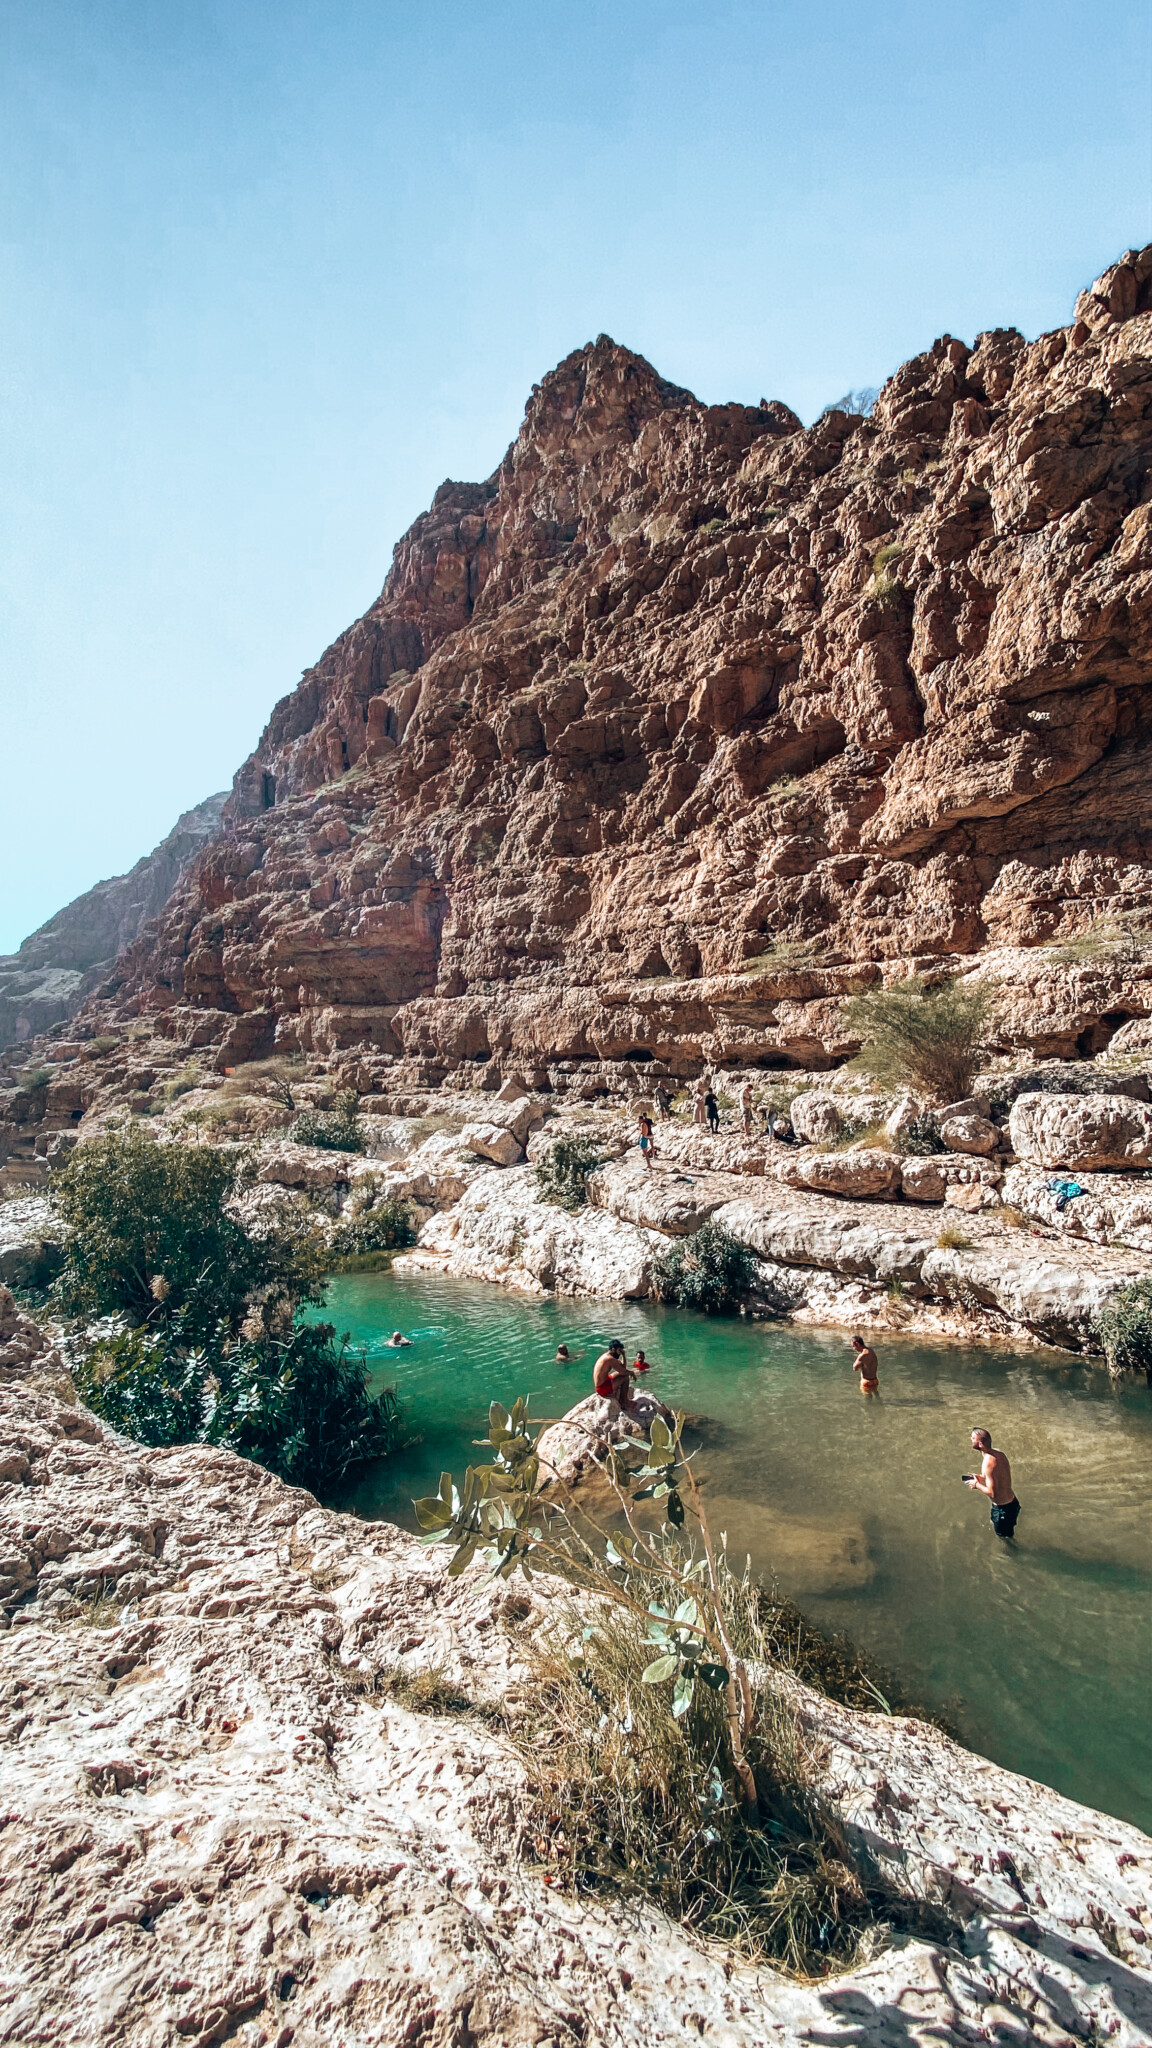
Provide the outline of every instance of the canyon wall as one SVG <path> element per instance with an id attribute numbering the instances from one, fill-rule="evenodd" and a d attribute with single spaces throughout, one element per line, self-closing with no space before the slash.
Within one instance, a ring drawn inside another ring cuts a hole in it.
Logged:
<path id="1" fill-rule="evenodd" d="M 1078 299 L 1072 324 L 1029 343 L 1013 329 L 937 341 L 888 380 L 868 418 L 833 409 L 808 429 L 782 404 L 705 406 L 605 336 L 570 356 L 533 391 L 519 436 L 486 484 L 447 483 L 399 545 L 382 595 L 276 708 L 226 807 L 224 829 L 115 973 L 104 1007 L 147 1012 L 179 1044 L 244 1027 L 246 1049 L 371 1047 L 407 1061 L 430 1083 L 469 1060 L 654 1057 L 822 1066 L 844 1057 L 841 995 L 884 974 L 981 967 L 1004 985 L 1007 1041 L 1040 1054 L 1097 1053 L 1123 1023 L 1152 1014 L 1152 970 L 1138 939 L 1152 912 L 1152 800 L 1149 795 L 1152 619 L 1152 249 L 1129 253 Z M 1110 941 L 1068 955 L 1061 942 L 1104 929 Z"/>

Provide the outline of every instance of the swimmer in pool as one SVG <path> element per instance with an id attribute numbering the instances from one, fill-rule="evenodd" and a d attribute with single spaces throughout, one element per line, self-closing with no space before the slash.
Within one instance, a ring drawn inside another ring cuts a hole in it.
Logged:
<path id="1" fill-rule="evenodd" d="M 879 1393 L 878 1374 L 878 1364 L 875 1352 L 867 1346 L 859 1335 L 853 1335 L 851 1341 L 855 1351 L 854 1370 L 860 1374 L 860 1390 L 863 1395 L 875 1395 Z"/>
<path id="2" fill-rule="evenodd" d="M 963 1475 L 969 1489 L 982 1491 L 990 1499 L 992 1524 L 997 1537 L 1012 1541 L 1021 1508 L 1013 1489 L 1010 1463 L 1006 1455 L 993 1447 L 989 1432 L 985 1429 L 974 1429 L 971 1435 L 971 1445 L 982 1457 L 981 1472 L 976 1475 Z"/>
<path id="3" fill-rule="evenodd" d="M 399 1348 L 411 1345 L 411 1340 L 406 1337 L 398 1330 L 395 1330 L 387 1341 L 388 1348 Z"/>
<path id="4" fill-rule="evenodd" d="M 571 1354 L 569 1348 L 566 1343 L 561 1342 L 556 1349 L 554 1362 L 561 1363 L 567 1363 L 571 1362 Z"/>

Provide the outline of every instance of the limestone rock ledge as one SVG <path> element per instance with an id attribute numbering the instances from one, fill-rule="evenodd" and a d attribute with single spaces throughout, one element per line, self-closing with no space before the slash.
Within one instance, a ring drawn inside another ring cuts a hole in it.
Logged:
<path id="1" fill-rule="evenodd" d="M 393 1528 L 334 1514 L 228 1452 L 133 1446 L 50 1394 L 13 1381 L 0 1386 L 7 1478 L 2 1490 L 4 1822 L 0 1832 L 0 2039 L 140 2048 L 233 2041 L 245 2048 L 358 2048 L 392 2042 L 638 2048 L 702 2037 L 728 2048 L 807 2042 L 1113 2041 L 1121 2048 L 1152 2039 L 1152 1840 L 969 1754 L 922 1724 L 847 1711 L 802 1692 L 829 1793 L 840 1801 L 855 1836 L 907 1891 L 941 1902 L 956 1926 L 948 1945 L 898 1936 L 850 1975 L 808 1986 L 728 1966 L 650 1908 L 556 1896 L 516 1853 L 520 1768 L 497 1732 L 476 1715 L 421 1716 L 364 1690 L 371 1668 L 438 1663 L 472 1698 L 517 1712 L 522 1643 L 542 1622 L 549 1589 L 447 1580 L 442 1556 Z"/>

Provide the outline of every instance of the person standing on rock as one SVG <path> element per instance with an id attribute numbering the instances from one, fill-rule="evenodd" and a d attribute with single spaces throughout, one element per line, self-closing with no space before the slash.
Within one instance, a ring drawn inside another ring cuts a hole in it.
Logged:
<path id="1" fill-rule="evenodd" d="M 1010 1464 L 1006 1455 L 993 1447 L 989 1432 L 985 1429 L 973 1429 L 971 1436 L 972 1448 L 981 1453 L 982 1462 L 980 1474 L 963 1475 L 965 1484 L 972 1490 L 982 1491 L 991 1501 L 990 1518 L 996 1535 L 1003 1540 L 1012 1540 L 1021 1508 L 1013 1489 Z"/>
<path id="2" fill-rule="evenodd" d="M 750 1082 L 746 1081 L 742 1088 L 740 1098 L 744 1136 L 749 1139 L 752 1135 L 753 1103 L 753 1090 Z"/>
<path id="3" fill-rule="evenodd" d="M 711 1133 L 714 1137 L 718 1132 L 720 1120 L 719 1102 L 710 1086 L 704 1097 L 704 1105 L 707 1119 Z"/>
<path id="4" fill-rule="evenodd" d="M 653 1127 L 650 1117 L 645 1113 L 641 1113 L 639 1120 L 639 1145 L 646 1168 L 651 1169 L 656 1153 L 653 1134 Z"/>
<path id="5" fill-rule="evenodd" d="M 702 1127 L 707 1120 L 706 1097 L 710 1091 L 705 1079 L 701 1078 L 697 1085 L 697 1090 L 693 1110 L 693 1123 Z"/>
<path id="6" fill-rule="evenodd" d="M 860 1390 L 863 1396 L 878 1395 L 879 1390 L 877 1357 L 873 1349 L 865 1344 L 861 1336 L 853 1335 L 851 1341 L 856 1354 L 853 1364 L 854 1371 L 860 1374 Z"/>
<path id="7" fill-rule="evenodd" d="M 672 1099 L 667 1087 L 663 1082 L 658 1082 L 655 1089 L 655 1101 L 657 1110 L 662 1118 L 666 1120 L 670 1118 L 672 1113 Z"/>

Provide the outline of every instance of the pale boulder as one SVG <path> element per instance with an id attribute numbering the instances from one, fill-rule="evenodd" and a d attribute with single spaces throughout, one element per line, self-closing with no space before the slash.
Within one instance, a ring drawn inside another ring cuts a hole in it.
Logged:
<path id="1" fill-rule="evenodd" d="M 999 1145 L 1000 1135 L 998 1127 L 988 1119 L 971 1112 L 951 1114 L 940 1122 L 940 1139 L 950 1151 L 985 1156 L 995 1153 Z"/>
<path id="2" fill-rule="evenodd" d="M 287 1139 L 268 1145 L 261 1154 L 257 1170 L 257 1180 L 264 1183 L 316 1191 L 325 1191 L 349 1182 L 352 1172 L 352 1155 L 320 1148 L 297 1145 Z"/>
<path id="3" fill-rule="evenodd" d="M 897 1155 L 871 1147 L 834 1152 L 805 1150 L 790 1154 L 775 1167 L 776 1178 L 785 1185 L 824 1194 L 856 1198 L 875 1198 L 894 1199 L 901 1185 L 901 1160 Z"/>
<path id="4" fill-rule="evenodd" d="M 1000 1206 L 1000 1197 L 993 1187 L 975 1182 L 968 1184 L 955 1184 L 946 1191 L 943 1205 L 972 1214 L 980 1209 Z"/>
<path id="5" fill-rule="evenodd" d="M 1020 1160 L 1047 1167 L 1084 1170 L 1145 1168 L 1152 1164 L 1152 1106 L 1120 1095 L 1067 1096 L 1030 1092 L 1019 1096 L 1011 1111 L 1009 1126 L 1012 1148 Z"/>
<path id="6" fill-rule="evenodd" d="M 807 1143 L 822 1143 L 836 1140 L 843 1128 L 843 1120 L 840 1109 L 830 1096 L 814 1091 L 807 1091 L 794 1098 L 789 1111 L 789 1117 L 796 1135 Z"/>
<path id="7" fill-rule="evenodd" d="M 905 1157 L 901 1163 L 901 1189 L 905 1199 L 925 1203 L 943 1203 L 952 1188 L 980 1185 L 995 1189 L 1002 1178 L 999 1167 L 984 1159 L 962 1155 L 933 1155 L 921 1157 Z"/>
<path id="8" fill-rule="evenodd" d="M 460 1135 L 460 1144 L 463 1149 L 475 1153 L 497 1165 L 505 1167 L 519 1164 L 524 1158 L 523 1146 L 513 1130 L 496 1122 L 483 1121 L 465 1126 Z"/>

